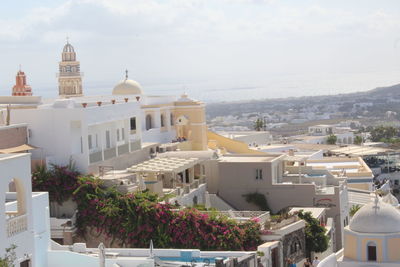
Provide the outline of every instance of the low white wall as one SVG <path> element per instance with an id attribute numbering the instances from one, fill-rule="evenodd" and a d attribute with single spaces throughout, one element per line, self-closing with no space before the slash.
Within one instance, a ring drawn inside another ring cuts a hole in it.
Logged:
<path id="1" fill-rule="evenodd" d="M 181 206 L 192 206 L 194 205 L 193 201 L 194 197 L 197 197 L 197 204 L 200 204 L 205 205 L 206 203 L 206 196 L 205 198 L 206 190 L 206 184 L 202 184 L 197 188 L 192 190 L 187 194 L 184 195 L 180 197 L 176 197 L 170 200 L 171 203 L 174 203 L 175 199 Z"/>

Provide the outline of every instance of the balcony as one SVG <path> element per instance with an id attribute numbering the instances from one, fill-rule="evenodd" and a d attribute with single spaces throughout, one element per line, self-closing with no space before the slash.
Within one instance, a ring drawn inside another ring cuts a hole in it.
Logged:
<path id="1" fill-rule="evenodd" d="M 22 232 L 27 231 L 28 225 L 27 215 L 25 214 L 23 215 L 21 215 L 13 217 L 11 216 L 7 221 L 7 237 L 9 238 L 14 236 Z"/>

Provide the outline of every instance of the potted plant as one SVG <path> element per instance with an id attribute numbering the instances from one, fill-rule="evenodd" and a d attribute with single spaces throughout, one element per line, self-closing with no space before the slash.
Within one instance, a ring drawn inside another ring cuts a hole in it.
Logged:
<path id="1" fill-rule="evenodd" d="M 101 106 L 102 102 L 103 101 L 98 101 L 97 104 L 99 106 Z"/>
<path id="2" fill-rule="evenodd" d="M 139 101 L 140 100 L 140 96 L 136 96 L 136 100 Z"/>
<path id="3" fill-rule="evenodd" d="M 128 99 L 130 98 L 124 98 L 125 102 L 128 102 Z"/>
<path id="4" fill-rule="evenodd" d="M 111 102 L 113 104 L 115 104 L 116 100 L 114 99 L 112 99 Z"/>
<path id="5" fill-rule="evenodd" d="M 82 103 L 83 108 L 86 108 L 87 107 L 87 103 Z"/>

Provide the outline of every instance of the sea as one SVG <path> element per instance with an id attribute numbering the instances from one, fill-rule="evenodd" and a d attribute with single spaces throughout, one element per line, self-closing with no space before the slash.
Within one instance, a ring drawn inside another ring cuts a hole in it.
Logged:
<path id="1" fill-rule="evenodd" d="M 379 72 L 379 71 L 347 73 L 305 74 L 288 74 L 272 75 L 250 80 L 249 79 L 233 77 L 225 80 L 218 78 L 192 81 L 166 82 L 156 82 L 151 80 L 143 81 L 139 81 L 145 94 L 150 95 L 179 95 L 186 93 L 192 98 L 208 103 L 242 101 L 265 99 L 308 96 L 342 94 L 356 92 L 365 91 L 379 87 L 391 86 L 400 83 L 400 69 L 398 70 Z M 84 81 L 84 91 L 85 95 L 94 95 L 111 94 L 114 83 L 108 82 Z M 56 81 L 54 83 L 40 86 L 31 85 L 34 95 L 40 95 L 45 98 L 53 98 L 57 96 L 58 91 Z M 9 95 L 9 91 L 2 88 L 0 91 L 0 95 Z"/>

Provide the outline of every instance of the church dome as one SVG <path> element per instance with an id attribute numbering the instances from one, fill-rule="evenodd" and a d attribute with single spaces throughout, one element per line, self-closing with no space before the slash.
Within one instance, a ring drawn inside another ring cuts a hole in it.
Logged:
<path id="1" fill-rule="evenodd" d="M 72 45 L 68 43 L 66 44 L 65 45 L 63 49 L 64 54 L 65 53 L 70 52 L 68 53 L 73 53 L 74 51 L 74 49 Z"/>
<path id="2" fill-rule="evenodd" d="M 399 202 L 397 198 L 389 192 L 388 194 L 382 197 L 382 201 L 395 207 L 398 207 L 399 206 Z"/>
<path id="3" fill-rule="evenodd" d="M 142 94 L 142 90 L 140 84 L 137 82 L 133 80 L 128 79 L 124 79 L 115 86 L 112 92 L 113 95 L 135 95 Z"/>
<path id="4" fill-rule="evenodd" d="M 388 204 L 377 198 L 376 197 L 375 201 L 365 205 L 360 210 L 356 212 L 353 218 L 350 223 L 349 228 L 353 231 L 363 233 L 391 233 L 400 232 L 400 212 L 395 208 L 392 205 Z"/>

